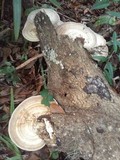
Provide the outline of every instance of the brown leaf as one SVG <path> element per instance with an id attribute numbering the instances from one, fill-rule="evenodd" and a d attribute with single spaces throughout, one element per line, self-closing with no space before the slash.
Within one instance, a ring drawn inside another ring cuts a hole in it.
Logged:
<path id="1" fill-rule="evenodd" d="M 8 114 L 9 114 L 10 109 L 9 111 L 9 109 L 10 108 L 5 105 L 3 105 L 3 111 Z"/>
<path id="2" fill-rule="evenodd" d="M 42 75 L 41 77 L 39 73 L 35 78 L 35 90 L 38 92 L 40 92 L 41 88 L 43 84 Z"/>
<path id="3" fill-rule="evenodd" d="M 65 112 L 60 105 L 59 105 L 55 102 L 51 102 L 50 107 L 51 114 L 52 112 L 53 114 L 56 113 L 65 114 Z"/>

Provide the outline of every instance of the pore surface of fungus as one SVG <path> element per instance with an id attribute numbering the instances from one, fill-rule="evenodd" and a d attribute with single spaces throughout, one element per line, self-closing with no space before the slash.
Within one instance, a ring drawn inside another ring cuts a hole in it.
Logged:
<path id="1" fill-rule="evenodd" d="M 40 149 L 45 146 L 45 142 L 44 141 L 41 137 L 42 137 L 40 134 L 44 128 L 44 124 L 42 120 L 42 122 L 38 121 L 38 117 L 46 115 L 49 115 L 50 113 L 49 107 L 45 106 L 42 104 L 41 103 L 42 98 L 39 94 L 38 96 L 33 96 L 29 98 L 28 98 L 18 105 L 18 106 L 14 111 L 10 119 L 8 128 L 8 132 L 11 139 L 18 147 L 24 150 L 31 151 L 39 150 Z M 47 121 L 46 118 L 45 120 Z"/>

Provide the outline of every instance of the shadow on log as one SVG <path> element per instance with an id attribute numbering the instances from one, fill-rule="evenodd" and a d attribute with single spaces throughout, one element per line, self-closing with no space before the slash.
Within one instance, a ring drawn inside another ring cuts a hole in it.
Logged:
<path id="1" fill-rule="evenodd" d="M 66 114 L 55 114 L 51 115 L 51 118 L 54 123 L 54 127 L 57 138 L 60 140 L 57 148 L 56 149 L 60 151 L 66 152 L 68 159 L 73 160 L 114 160 L 112 159 L 119 160 L 120 158 L 120 100 L 119 96 L 115 93 L 107 83 L 102 74 L 100 69 L 96 65 L 91 58 L 89 53 L 84 49 L 82 43 L 80 39 L 76 39 L 74 42 L 65 36 L 59 37 L 56 33 L 54 28 L 49 19 L 45 14 L 41 12 L 37 15 L 35 19 L 35 23 L 42 51 L 45 57 L 46 61 L 48 65 L 48 90 L 52 93 L 54 97 L 63 108 Z"/>

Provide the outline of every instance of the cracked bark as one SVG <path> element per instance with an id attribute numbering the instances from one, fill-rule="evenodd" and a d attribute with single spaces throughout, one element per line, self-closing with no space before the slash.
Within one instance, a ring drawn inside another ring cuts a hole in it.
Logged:
<path id="1" fill-rule="evenodd" d="M 114 159 L 119 160 L 120 154 L 120 100 L 119 96 L 115 93 L 107 83 L 102 74 L 101 71 L 92 60 L 89 54 L 83 47 L 82 42 L 78 38 L 74 42 L 66 36 L 58 37 L 48 17 L 43 13 L 38 13 L 35 19 L 35 23 L 42 51 L 49 66 L 48 69 L 48 88 L 58 102 L 64 109 L 66 113 L 65 115 L 57 114 L 51 115 L 51 118 L 54 123 L 54 129 L 58 139 L 60 140 L 60 144 L 56 149 L 67 153 L 68 157 L 72 160 L 79 160 L 81 157 L 85 160 L 112 160 Z"/>

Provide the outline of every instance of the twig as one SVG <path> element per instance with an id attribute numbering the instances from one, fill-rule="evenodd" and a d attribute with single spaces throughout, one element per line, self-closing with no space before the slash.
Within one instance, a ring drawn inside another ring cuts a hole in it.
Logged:
<path id="1" fill-rule="evenodd" d="M 9 31 L 12 29 L 9 28 L 8 28 L 4 29 L 4 30 L 0 32 L 0 37 L 1 37 Z"/>
<path id="2" fill-rule="evenodd" d="M 43 54 L 38 54 L 40 55 L 37 55 L 29 59 L 17 67 L 16 66 L 16 70 L 22 69 L 23 68 L 30 63 L 35 60 L 39 58 L 43 57 Z"/>
<path id="3" fill-rule="evenodd" d="M 62 12 L 57 12 L 64 17 L 69 19 L 70 20 L 74 22 L 76 22 L 76 20 L 75 19 L 70 17 L 66 15 L 61 13 Z"/>

